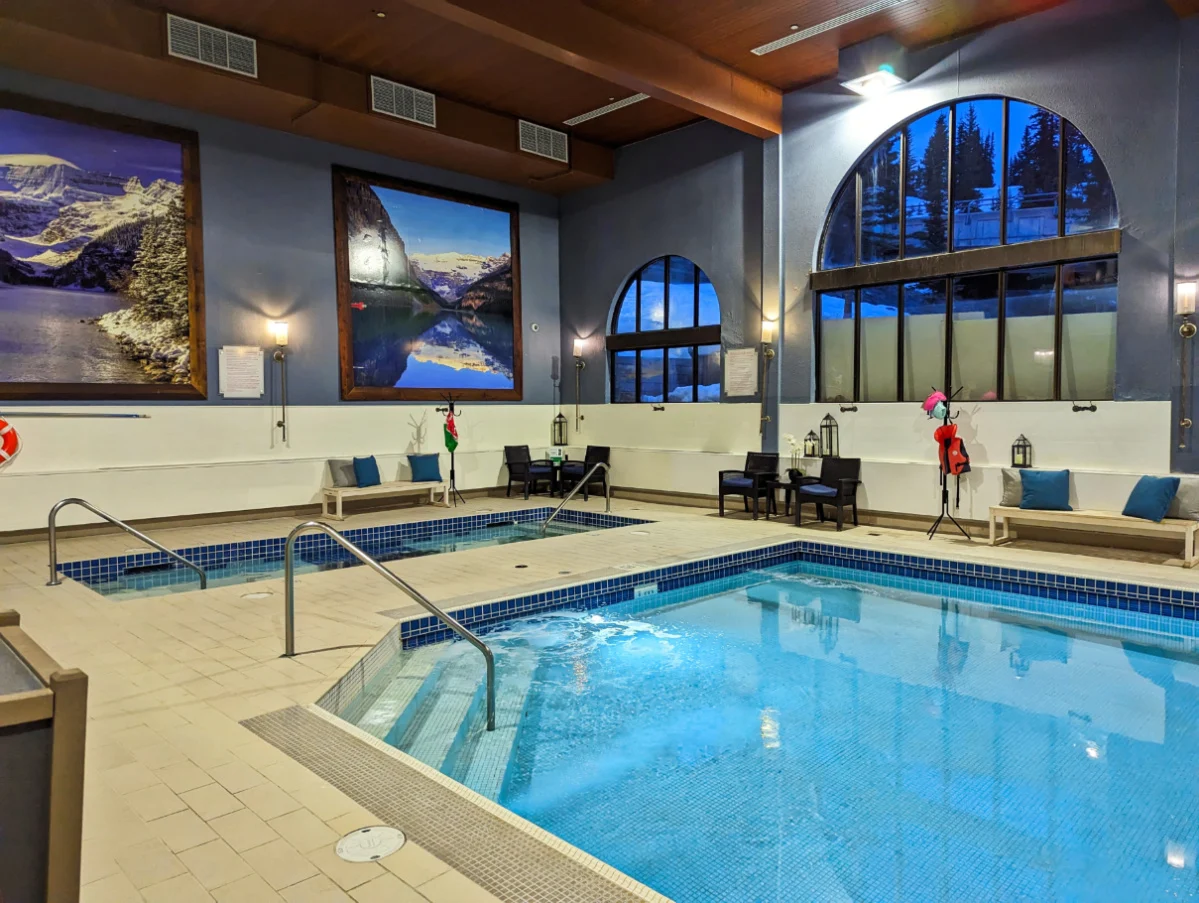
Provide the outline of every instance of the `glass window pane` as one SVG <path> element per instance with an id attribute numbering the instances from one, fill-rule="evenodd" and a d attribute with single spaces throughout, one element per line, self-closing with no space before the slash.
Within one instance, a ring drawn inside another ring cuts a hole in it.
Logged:
<path id="1" fill-rule="evenodd" d="M 668 328 L 673 329 L 695 327 L 695 265 L 685 258 L 672 256 L 669 260 L 669 311 Z"/>
<path id="2" fill-rule="evenodd" d="M 960 387 L 962 391 L 957 397 L 962 400 L 995 400 L 997 396 L 999 290 L 999 274 L 991 273 L 954 279 L 953 288 L 951 368 L 952 387 L 955 391 Z"/>
<path id="3" fill-rule="evenodd" d="M 615 331 L 617 333 L 635 332 L 637 323 L 636 316 L 636 303 L 637 281 L 635 277 L 629 283 L 621 300 L 618 310 Z"/>
<path id="4" fill-rule="evenodd" d="M 862 288 L 860 303 L 861 331 L 861 400 L 868 402 L 893 402 L 898 400 L 898 333 L 899 287 L 895 285 Z"/>
<path id="5" fill-rule="evenodd" d="M 965 102 L 956 104 L 953 177 L 954 226 L 954 250 L 1000 245 L 1001 194 L 1000 189 L 1001 165 L 999 160 L 1004 102 L 998 99 Z"/>
<path id="6" fill-rule="evenodd" d="M 856 178 L 850 178 L 835 201 L 826 231 L 822 265 L 822 269 L 833 269 L 854 266 L 856 262 L 855 233 L 856 229 Z"/>
<path id="7" fill-rule="evenodd" d="M 935 389 L 944 389 L 945 373 L 946 280 L 931 280 L 904 284 L 903 290 L 904 328 L 904 400 L 921 401 Z"/>
<path id="8" fill-rule="evenodd" d="M 667 400 L 674 403 L 695 401 L 694 370 L 694 347 L 671 348 L 667 352 Z"/>
<path id="9" fill-rule="evenodd" d="M 1066 174 L 1066 234 L 1115 228 L 1118 224 L 1117 206 L 1113 188 L 1105 167 L 1094 149 L 1077 128 L 1067 122 L 1065 126 L 1066 148 L 1065 168 Z"/>
<path id="10" fill-rule="evenodd" d="M 1112 399 L 1114 394 L 1117 300 L 1117 260 L 1113 259 L 1064 265 L 1062 269 L 1062 356 L 1061 390 L 1063 398 L 1079 400 Z"/>
<path id="11" fill-rule="evenodd" d="M 863 264 L 892 260 L 899 256 L 900 152 L 900 133 L 896 132 L 882 141 L 860 166 L 862 182 L 862 233 L 861 260 Z"/>
<path id="12" fill-rule="evenodd" d="M 665 321 L 665 259 L 660 259 L 652 262 L 643 269 L 641 275 L 641 297 L 640 330 L 645 331 L 664 329 Z"/>
<path id="13" fill-rule="evenodd" d="M 720 325 L 721 320 L 719 303 L 713 286 L 704 272 L 699 269 L 699 326 Z"/>
<path id="14" fill-rule="evenodd" d="M 1042 267 L 1008 272 L 1006 278 L 1005 307 L 1004 400 L 1049 400 L 1053 398 L 1056 288 L 1056 267 Z"/>
<path id="15" fill-rule="evenodd" d="M 1060 117 L 1042 108 L 1029 104 L 1013 101 L 1009 103 L 1008 160 L 1008 185 L 1007 242 L 1012 243 L 1058 236 L 1058 217 Z"/>
<path id="16" fill-rule="evenodd" d="M 820 385 L 822 401 L 852 401 L 854 392 L 854 290 L 840 292 L 827 292 L 819 294 L 820 338 Z"/>
<path id="17" fill-rule="evenodd" d="M 905 249 L 906 256 L 917 256 L 945 252 L 948 248 L 949 116 L 947 107 L 931 113 L 911 123 L 905 130 L 907 135 Z"/>
<path id="18" fill-rule="evenodd" d="M 641 391 L 639 400 L 644 403 L 649 402 L 661 403 L 664 399 L 663 384 L 663 377 L 664 351 L 660 349 L 640 350 L 641 384 Z"/>
<path id="19" fill-rule="evenodd" d="M 698 402 L 719 402 L 721 395 L 721 345 L 712 345 L 700 346 L 698 350 L 699 356 L 699 373 Z"/>
<path id="20" fill-rule="evenodd" d="M 614 387 L 612 401 L 616 403 L 631 403 L 636 401 L 636 390 L 635 386 L 636 374 L 636 351 L 618 351 L 613 354 Z"/>

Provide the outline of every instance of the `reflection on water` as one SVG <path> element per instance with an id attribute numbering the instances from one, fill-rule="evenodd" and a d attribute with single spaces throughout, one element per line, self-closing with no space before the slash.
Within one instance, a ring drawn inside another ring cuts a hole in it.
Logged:
<path id="1" fill-rule="evenodd" d="M 511 317 L 445 309 L 428 290 L 352 285 L 352 334 L 356 385 L 378 387 L 472 389 L 513 389 L 513 331 Z"/>

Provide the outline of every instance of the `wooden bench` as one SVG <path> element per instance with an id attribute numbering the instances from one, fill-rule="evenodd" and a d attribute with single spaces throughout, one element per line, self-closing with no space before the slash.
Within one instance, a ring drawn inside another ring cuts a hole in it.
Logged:
<path id="1" fill-rule="evenodd" d="M 430 504 L 435 503 L 437 494 L 441 494 L 443 506 L 449 507 L 449 483 L 444 481 L 430 482 L 392 481 L 368 487 L 345 487 L 327 486 L 322 488 L 322 516 L 330 519 L 344 520 L 342 504 L 344 499 L 348 499 L 392 495 L 411 495 L 428 492 Z M 329 502 L 335 502 L 335 508 L 333 514 L 329 510 Z"/>
<path id="2" fill-rule="evenodd" d="M 1158 523 L 1112 512 L 1092 510 L 1058 511 L 1033 510 L 1014 507 L 994 506 L 989 509 L 989 542 L 993 547 L 1013 540 L 1010 528 L 1012 522 L 1054 526 L 1069 529 L 1107 533 L 1158 537 L 1175 536 L 1182 539 L 1184 547 L 1182 566 L 1189 569 L 1199 563 L 1195 551 L 1195 539 L 1199 521 L 1168 518 Z M 1001 524 L 1002 533 L 996 532 Z"/>

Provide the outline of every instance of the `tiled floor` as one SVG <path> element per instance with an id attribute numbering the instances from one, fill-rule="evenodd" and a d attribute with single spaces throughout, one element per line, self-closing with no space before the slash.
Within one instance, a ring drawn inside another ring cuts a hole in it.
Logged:
<path id="1" fill-rule="evenodd" d="M 273 592 L 267 599 L 245 599 L 246 585 L 122 602 L 108 600 L 71 581 L 48 588 L 45 543 L 0 544 L 0 607 L 19 610 L 24 628 L 62 664 L 85 670 L 91 678 L 83 859 L 84 901 L 222 901 L 393 901 L 469 903 L 497 898 L 413 842 L 378 865 L 358 867 L 342 862 L 331 851 L 337 836 L 380 819 L 238 723 L 292 705 L 312 703 L 395 623 L 384 611 L 418 612 L 416 606 L 364 567 L 302 576 L 297 579 L 297 647 L 304 655 L 282 659 L 282 580 L 258 581 L 252 590 Z M 748 548 L 799 535 L 790 521 L 753 521 L 740 514 L 720 520 L 713 511 L 615 500 L 612 511 L 654 519 L 653 524 L 394 562 L 390 567 L 435 601 L 449 606 Z M 1098 549 L 1017 545 L 996 549 L 943 536 L 929 543 L 921 533 L 862 527 L 835 537 L 846 544 L 988 562 L 1178 587 L 1199 588 L 1199 574 L 1146 561 L 1121 560 Z M 277 518 L 156 530 L 153 536 L 171 547 L 282 536 L 299 520 Z M 412 508 L 352 517 L 344 525 L 353 527 L 522 507 L 524 501 L 475 498 L 464 509 Z M 117 554 L 137 544 L 121 533 L 59 539 L 61 561 Z M 828 528 L 804 527 L 801 534 L 833 539 Z"/>

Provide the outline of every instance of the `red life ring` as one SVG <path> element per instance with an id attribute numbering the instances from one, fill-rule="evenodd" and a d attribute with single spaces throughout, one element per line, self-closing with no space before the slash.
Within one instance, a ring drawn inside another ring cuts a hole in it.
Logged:
<path id="1" fill-rule="evenodd" d="M 2 418 L 0 418 L 0 465 L 5 464 L 15 456 L 20 448 L 20 438 L 14 427 Z"/>

